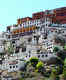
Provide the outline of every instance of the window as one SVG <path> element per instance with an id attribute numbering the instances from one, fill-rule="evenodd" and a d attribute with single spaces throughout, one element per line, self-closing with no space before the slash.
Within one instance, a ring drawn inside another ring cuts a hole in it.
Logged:
<path id="1" fill-rule="evenodd" d="M 38 25 L 38 24 L 37 23 L 37 25 Z"/>
<path id="2" fill-rule="evenodd" d="M 31 36 L 29 39 L 28 37 L 28 42 L 31 42 L 32 40 Z"/>
<path id="3" fill-rule="evenodd" d="M 16 45 L 13 45 L 13 49 L 15 46 Z"/>
<path id="4" fill-rule="evenodd" d="M 9 67 L 12 68 L 12 66 Z"/>
<path id="5" fill-rule="evenodd" d="M 27 56 L 26 55 L 26 57 L 27 57 Z"/>
<path id="6" fill-rule="evenodd" d="M 26 47 L 23 47 L 22 50 L 22 52 L 26 52 Z"/>
<path id="7" fill-rule="evenodd" d="M 17 64 L 16 67 L 17 68 L 18 68 Z"/>
<path id="8" fill-rule="evenodd" d="M 31 22 L 30 23 L 31 25 Z"/>
<path id="9" fill-rule="evenodd" d="M 48 57 L 47 53 L 45 56 L 46 57 Z"/>
<path id="10" fill-rule="evenodd" d="M 31 53 L 31 51 L 28 52 Z"/>
<path id="11" fill-rule="evenodd" d="M 40 49 L 38 49 L 37 52 L 38 54 L 40 51 Z"/>
<path id="12" fill-rule="evenodd" d="M 1 47 L 2 49 L 2 46 Z"/>
<path id="13" fill-rule="evenodd" d="M 38 19 L 37 22 L 38 24 Z"/>
<path id="14" fill-rule="evenodd" d="M 40 53 L 43 54 L 43 52 Z"/>
<path id="15" fill-rule="evenodd" d="M 46 25 L 47 27 L 47 24 Z"/>
<path id="16" fill-rule="evenodd" d="M 63 32 L 64 34 L 64 31 Z"/>
<path id="17" fill-rule="evenodd" d="M 40 58 L 40 55 L 38 55 L 38 58 Z"/>
<path id="18" fill-rule="evenodd" d="M 15 68 L 15 66 L 12 67 Z"/>
<path id="19" fill-rule="evenodd" d="M 29 26 L 29 21 L 28 24 Z"/>
<path id="20" fill-rule="evenodd" d="M 19 53 L 19 48 L 17 47 L 15 51 L 15 53 Z"/>
<path id="21" fill-rule="evenodd" d="M 12 41 L 12 43 L 15 43 L 15 41 Z"/>
<path id="22" fill-rule="evenodd" d="M 30 55 L 29 56 L 30 58 Z"/>
<path id="23" fill-rule="evenodd" d="M 44 55 L 41 56 L 44 57 Z"/>
<path id="24" fill-rule="evenodd" d="M 22 24 L 19 25 L 22 26 Z"/>
<path id="25" fill-rule="evenodd" d="M 10 35 L 8 35 L 8 38 L 10 38 Z"/>

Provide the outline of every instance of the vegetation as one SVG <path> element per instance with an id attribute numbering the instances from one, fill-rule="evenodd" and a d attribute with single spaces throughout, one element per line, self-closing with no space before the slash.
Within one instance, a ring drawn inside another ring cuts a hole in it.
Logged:
<path id="1" fill-rule="evenodd" d="M 66 57 L 66 51 L 60 50 L 57 52 L 57 56 L 62 60 L 64 60 Z"/>
<path id="2" fill-rule="evenodd" d="M 63 72 L 64 79 L 66 79 L 66 58 L 64 61 Z"/>
<path id="3" fill-rule="evenodd" d="M 66 42 L 65 40 L 66 39 L 61 36 L 55 36 L 55 40 L 54 38 L 55 42 L 55 43 L 59 43 L 64 46 Z"/>
<path id="4" fill-rule="evenodd" d="M 19 80 L 25 80 L 23 78 L 19 78 Z"/>
<path id="5" fill-rule="evenodd" d="M 14 53 L 14 49 L 11 43 L 10 46 L 8 48 L 8 52 L 9 54 L 13 54 Z"/>
<path id="6" fill-rule="evenodd" d="M 36 64 L 37 69 L 42 68 L 44 64 L 42 63 L 44 62 L 39 61 L 41 62 L 38 62 L 37 66 Z"/>
<path id="7" fill-rule="evenodd" d="M 53 51 L 56 52 L 60 51 L 59 50 L 59 48 L 58 47 L 54 47 Z"/>
<path id="8" fill-rule="evenodd" d="M 66 52 L 66 46 L 65 44 L 64 49 Z"/>
<path id="9" fill-rule="evenodd" d="M 36 67 L 36 66 L 38 62 L 39 61 L 37 57 L 31 57 L 30 60 L 32 66 L 35 67 Z"/>
<path id="10" fill-rule="evenodd" d="M 57 64 L 54 64 L 54 66 L 53 67 L 50 67 L 50 65 L 49 66 L 44 64 L 43 62 L 38 60 L 38 58 L 35 57 L 30 58 L 30 60 L 26 62 L 26 65 L 25 68 L 23 68 L 23 70 L 20 70 L 20 75 L 21 75 L 21 78 L 19 78 L 19 80 L 60 80 L 60 75 L 63 75 L 64 79 L 66 79 L 66 59 L 64 60 L 64 65 L 62 65 L 63 68 L 61 68 L 61 65 L 60 64 L 58 64 L 59 61 L 57 61 Z M 62 73 L 60 73 L 61 69 L 62 69 Z M 34 64 L 36 64 L 34 65 Z M 25 70 L 24 70 L 25 69 Z"/>
<path id="11" fill-rule="evenodd" d="M 41 62 L 37 62 L 39 63 L 36 65 L 37 70 L 36 68 L 37 72 L 41 72 L 39 73 L 44 74 L 45 69 L 44 66 L 43 62 L 39 61 Z"/>

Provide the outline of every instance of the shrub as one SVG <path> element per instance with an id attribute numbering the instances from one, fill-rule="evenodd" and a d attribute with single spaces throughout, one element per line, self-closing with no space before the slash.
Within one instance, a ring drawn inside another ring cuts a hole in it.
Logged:
<path id="1" fill-rule="evenodd" d="M 25 80 L 23 78 L 19 78 L 19 80 Z"/>
<path id="2" fill-rule="evenodd" d="M 50 80 L 56 80 L 56 78 L 57 74 L 56 69 L 53 68 L 50 76 Z"/>
<path id="3" fill-rule="evenodd" d="M 41 74 L 44 74 L 45 70 L 43 62 L 39 61 L 41 62 L 38 62 L 37 66 L 36 64 L 37 72 L 41 72 Z"/>
<path id="4" fill-rule="evenodd" d="M 39 59 L 35 57 L 31 57 L 30 60 L 32 66 L 35 67 L 36 67 L 37 64 L 39 60 L 37 60 Z"/>
<path id="5" fill-rule="evenodd" d="M 43 67 L 43 62 L 39 61 L 41 62 L 38 62 L 38 64 L 36 66 L 38 69 Z"/>
<path id="6" fill-rule="evenodd" d="M 64 49 L 66 52 L 66 46 L 65 44 Z"/>
<path id="7" fill-rule="evenodd" d="M 66 78 L 66 58 L 64 61 L 63 72 L 64 78 Z"/>
<path id="8" fill-rule="evenodd" d="M 54 47 L 53 51 L 56 52 L 60 51 L 59 50 L 59 48 L 58 47 Z"/>
<path id="9" fill-rule="evenodd" d="M 64 61 L 64 60 L 66 56 L 66 51 L 60 50 L 57 52 L 57 56 Z"/>

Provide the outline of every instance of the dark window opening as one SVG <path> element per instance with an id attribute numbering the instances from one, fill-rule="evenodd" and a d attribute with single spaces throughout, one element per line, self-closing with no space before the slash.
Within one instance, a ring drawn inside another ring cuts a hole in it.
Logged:
<path id="1" fill-rule="evenodd" d="M 16 69 L 18 67 L 16 64 Z"/>
<path id="2" fill-rule="evenodd" d="M 41 56 L 44 57 L 44 55 Z"/>
<path id="3" fill-rule="evenodd" d="M 40 58 L 40 55 L 38 55 L 38 58 Z"/>
<path id="4" fill-rule="evenodd" d="M 30 58 L 30 55 L 29 56 Z"/>
<path id="5" fill-rule="evenodd" d="M 31 53 L 31 51 L 28 52 Z"/>
<path id="6" fill-rule="evenodd" d="M 20 48 L 16 47 L 15 53 L 19 53 L 19 49 Z"/>
<path id="7" fill-rule="evenodd" d="M 27 56 L 26 55 L 26 57 L 27 57 Z"/>
<path id="8" fill-rule="evenodd" d="M 12 68 L 12 66 L 9 67 Z"/>
<path id="9" fill-rule="evenodd" d="M 48 55 L 45 55 L 45 57 L 48 57 Z"/>
<path id="10" fill-rule="evenodd" d="M 43 52 L 40 53 L 43 54 Z"/>
<path id="11" fill-rule="evenodd" d="M 15 66 L 12 67 L 15 68 Z"/>
<path id="12" fill-rule="evenodd" d="M 38 49 L 37 51 L 39 54 L 40 50 L 40 49 Z"/>
<path id="13" fill-rule="evenodd" d="M 12 43 L 15 43 L 15 41 L 12 41 Z"/>
<path id="14" fill-rule="evenodd" d="M 8 38 L 10 38 L 10 35 L 8 35 Z"/>
<path id="15" fill-rule="evenodd" d="M 23 47 L 22 50 L 22 52 L 26 52 L 26 47 Z"/>

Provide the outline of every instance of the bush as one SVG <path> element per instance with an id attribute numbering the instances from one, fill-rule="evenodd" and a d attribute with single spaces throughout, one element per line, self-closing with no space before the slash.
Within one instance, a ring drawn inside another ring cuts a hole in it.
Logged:
<path id="1" fill-rule="evenodd" d="M 59 48 L 58 47 L 54 47 L 53 51 L 56 52 L 60 51 L 59 50 Z"/>
<path id="2" fill-rule="evenodd" d="M 31 64 L 33 67 L 37 67 L 36 66 L 39 60 L 37 59 L 39 58 L 33 57 L 31 58 L 30 59 Z"/>
<path id="3" fill-rule="evenodd" d="M 66 56 L 66 51 L 60 50 L 57 52 L 57 56 L 64 61 L 64 60 Z"/>
<path id="4" fill-rule="evenodd" d="M 44 74 L 45 70 L 43 62 L 39 61 L 41 62 L 37 62 L 39 63 L 36 65 L 37 70 L 35 71 L 40 72 L 42 73 L 40 74 Z"/>
<path id="5" fill-rule="evenodd" d="M 50 80 L 56 80 L 57 73 L 56 69 L 52 68 L 52 71 L 50 76 Z"/>
<path id="6" fill-rule="evenodd" d="M 66 58 L 64 61 L 63 72 L 64 78 L 66 78 Z"/>
<path id="7" fill-rule="evenodd" d="M 23 78 L 19 78 L 19 80 L 25 80 Z"/>
<path id="8" fill-rule="evenodd" d="M 56 75 L 56 80 L 60 80 L 60 79 L 59 75 Z"/>
<path id="9" fill-rule="evenodd" d="M 66 52 L 66 46 L 65 44 L 64 49 Z"/>
<path id="10" fill-rule="evenodd" d="M 43 62 L 39 61 L 41 62 L 38 62 L 38 64 L 36 66 L 38 69 L 43 67 Z"/>

